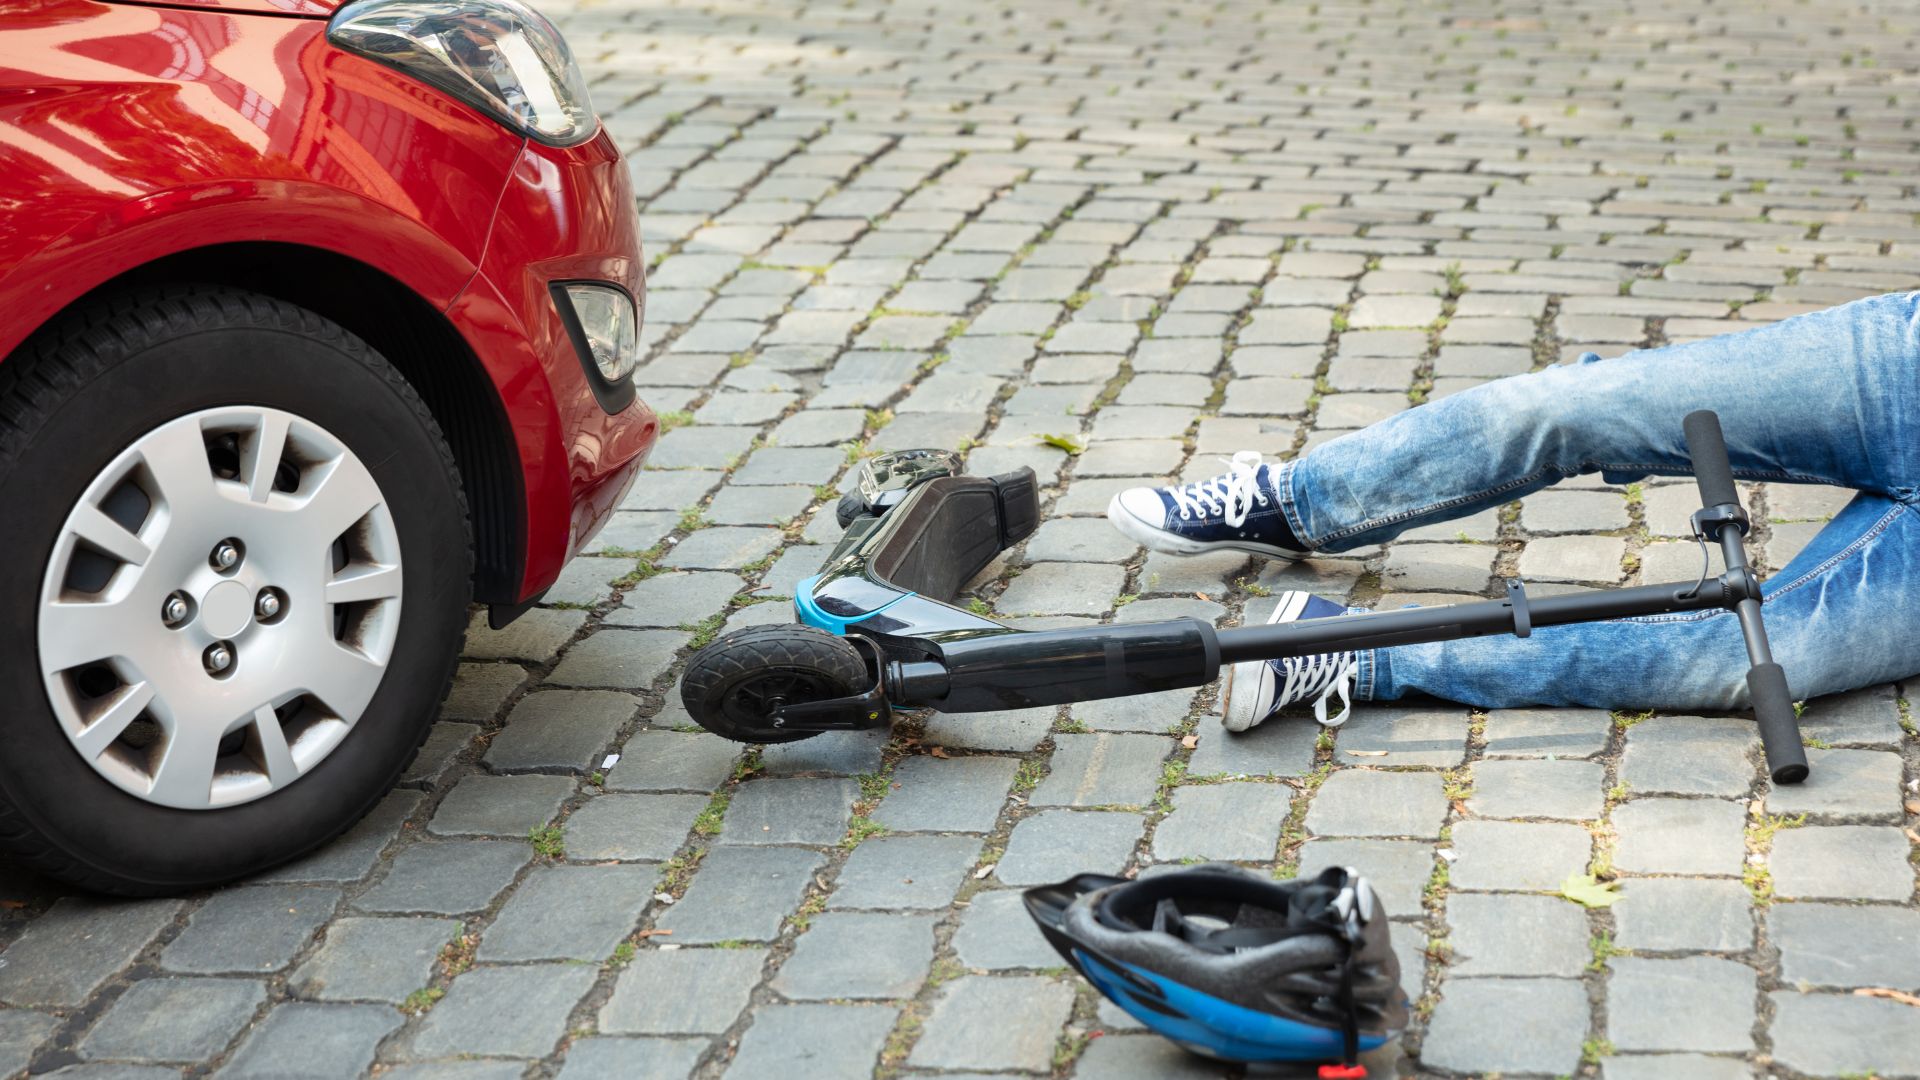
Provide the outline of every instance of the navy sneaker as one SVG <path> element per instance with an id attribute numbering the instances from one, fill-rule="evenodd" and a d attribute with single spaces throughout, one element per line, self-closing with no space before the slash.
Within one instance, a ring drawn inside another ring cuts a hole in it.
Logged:
<path id="1" fill-rule="evenodd" d="M 1231 666 L 1222 681 L 1224 724 L 1231 731 L 1246 731 L 1288 706 L 1311 701 L 1316 721 L 1327 728 L 1343 724 L 1351 712 L 1350 689 L 1358 670 L 1357 655 L 1350 651 L 1273 660 L 1240 662 Z M 1348 613 L 1345 606 L 1305 592 L 1282 592 L 1269 624 L 1337 616 Z M 1337 693 L 1343 707 L 1338 715 L 1328 719 L 1328 699 Z"/>
<path id="2" fill-rule="evenodd" d="M 1274 473 L 1257 452 L 1245 451 L 1233 455 L 1226 474 L 1195 483 L 1157 488 L 1142 487 L 1123 490 L 1112 498 L 1106 514 L 1122 535 L 1155 551 L 1187 556 L 1226 548 L 1284 560 L 1302 560 L 1308 553 L 1300 548 L 1274 494 Z"/>

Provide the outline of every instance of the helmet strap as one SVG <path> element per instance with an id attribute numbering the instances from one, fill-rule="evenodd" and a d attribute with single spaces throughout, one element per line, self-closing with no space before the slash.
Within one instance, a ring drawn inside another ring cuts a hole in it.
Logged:
<path id="1" fill-rule="evenodd" d="M 1346 942 L 1346 954 L 1342 963 L 1337 1000 L 1340 1008 L 1343 1040 L 1343 1065 L 1350 1069 L 1358 1068 L 1359 1042 L 1358 1013 L 1353 992 L 1354 970 L 1358 944 L 1358 939 L 1350 937 Z M 1366 1071 L 1362 1068 L 1358 1075 L 1364 1076 Z"/>

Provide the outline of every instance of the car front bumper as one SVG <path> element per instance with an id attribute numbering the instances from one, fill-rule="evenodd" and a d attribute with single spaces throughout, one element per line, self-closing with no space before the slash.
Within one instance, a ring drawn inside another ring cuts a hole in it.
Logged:
<path id="1" fill-rule="evenodd" d="M 622 156 L 604 130 L 591 141 L 566 149 L 527 142 L 504 187 L 480 270 L 447 313 L 495 377 L 518 450 L 524 486 L 524 565 L 515 600 L 524 601 L 543 592 L 619 506 L 659 431 L 654 413 L 638 398 L 610 413 L 587 366 L 556 303 L 552 286 L 557 282 L 594 281 L 614 284 L 632 295 L 644 320 L 644 267 L 636 207 Z"/>

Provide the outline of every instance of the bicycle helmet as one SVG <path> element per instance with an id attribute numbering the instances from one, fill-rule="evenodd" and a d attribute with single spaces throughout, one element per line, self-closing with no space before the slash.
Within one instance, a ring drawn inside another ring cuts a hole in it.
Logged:
<path id="1" fill-rule="evenodd" d="M 1051 945 L 1099 991 L 1149 1028 L 1200 1056 L 1239 1062 L 1339 1061 L 1342 1065 L 1322 1067 L 1322 1077 L 1365 1076 L 1356 1058 L 1398 1036 L 1409 1018 L 1397 960 L 1389 944 L 1388 920 L 1368 882 L 1349 869 L 1332 867 L 1310 880 L 1277 881 L 1233 865 L 1207 865 L 1132 881 L 1089 873 L 1023 893 L 1027 909 Z"/>

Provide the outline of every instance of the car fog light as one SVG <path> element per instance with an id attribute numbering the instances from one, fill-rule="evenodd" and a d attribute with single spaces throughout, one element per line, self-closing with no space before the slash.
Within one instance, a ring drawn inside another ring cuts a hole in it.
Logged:
<path id="1" fill-rule="evenodd" d="M 591 362 L 609 383 L 617 385 L 631 375 L 638 361 L 638 321 L 634 303 L 625 291 L 607 285 L 576 283 L 562 287 L 581 339 L 578 343 L 590 356 Z"/>

